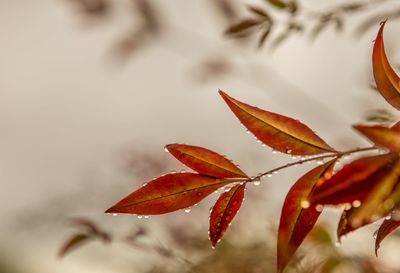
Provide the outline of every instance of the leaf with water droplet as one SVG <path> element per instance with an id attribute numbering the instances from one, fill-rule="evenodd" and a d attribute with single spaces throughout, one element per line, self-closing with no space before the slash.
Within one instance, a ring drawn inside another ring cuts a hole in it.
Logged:
<path id="1" fill-rule="evenodd" d="M 248 176 L 238 167 L 228 159 L 221 155 L 215 152 L 205 148 L 191 145 L 181 144 L 168 144 L 165 148 L 176 158 L 184 164 L 194 170 L 202 174 L 222 178 L 248 178 Z"/>
<path id="2" fill-rule="evenodd" d="M 387 127 L 380 125 L 367 126 L 365 125 L 356 125 L 352 127 L 354 128 L 369 139 L 375 144 L 380 147 L 388 149 L 396 153 L 400 153 L 400 131 L 396 127 L 394 128 Z"/>
<path id="3" fill-rule="evenodd" d="M 372 58 L 373 64 L 373 72 L 377 88 L 386 101 L 399 111 L 400 109 L 400 78 L 393 69 L 390 64 L 386 55 L 384 44 L 383 33 L 384 28 L 386 21 L 382 23 L 374 43 L 373 54 Z"/>
<path id="4" fill-rule="evenodd" d="M 341 242 L 341 238 L 351 232 L 361 227 L 353 228 L 350 224 L 349 218 L 356 212 L 358 208 L 356 207 L 349 207 L 351 208 L 347 208 L 343 209 L 342 216 L 341 214 L 340 220 L 338 224 L 337 231 L 337 237 L 339 242 Z"/>
<path id="5" fill-rule="evenodd" d="M 380 247 L 380 244 L 386 236 L 387 236 L 392 232 L 397 229 L 400 225 L 400 221 L 392 219 L 387 220 L 385 219 L 379 228 L 376 232 L 374 238 L 375 236 L 375 252 L 376 256 L 378 256 L 377 252 Z"/>
<path id="6" fill-rule="evenodd" d="M 321 212 L 316 210 L 314 207 L 304 206 L 309 197 L 315 189 L 316 185 L 324 179 L 324 174 L 327 172 L 332 172 L 336 160 L 332 160 L 322 165 L 317 167 L 308 172 L 299 179 L 292 187 L 286 196 L 282 210 L 278 232 L 277 254 L 278 262 L 277 260 L 278 272 L 283 272 L 288 263 L 296 251 L 315 224 Z"/>
<path id="7" fill-rule="evenodd" d="M 382 177 L 388 170 L 393 162 L 396 161 L 398 156 L 394 154 L 385 154 L 381 155 L 365 157 L 354 161 L 346 165 L 329 179 L 326 180 L 324 184 L 318 185 L 309 200 L 312 204 L 333 205 L 351 203 L 356 200 L 363 202 L 368 194 L 379 182 Z"/>
<path id="8" fill-rule="evenodd" d="M 369 191 L 359 207 L 351 216 L 348 220 L 353 228 L 374 222 L 380 218 L 385 216 L 389 213 L 391 209 L 387 210 L 384 206 L 384 202 L 391 194 L 398 183 L 400 176 L 400 159 L 398 156 L 392 163 L 385 166 L 379 173 L 379 175 L 374 175 L 374 180 L 376 180 L 375 186 Z"/>
<path id="9" fill-rule="evenodd" d="M 261 141 L 272 148 L 281 152 L 293 155 L 312 155 L 336 151 L 326 143 L 308 127 L 302 123 L 289 117 L 263 110 L 236 100 L 220 90 L 219 93 L 232 111 L 247 129 L 250 131 Z"/>
<path id="10" fill-rule="evenodd" d="M 210 219 L 209 236 L 212 246 L 215 246 L 222 237 L 226 231 L 239 209 L 244 199 L 245 185 L 239 184 L 231 188 L 229 192 L 224 192 L 218 199 L 213 207 L 210 215 Z"/>
<path id="11" fill-rule="evenodd" d="M 232 180 L 221 179 L 213 177 L 192 173 L 176 173 L 164 175 L 149 182 L 144 186 L 135 191 L 124 198 L 105 212 L 110 213 L 119 213 L 136 214 L 149 215 L 162 214 L 186 208 L 194 205 L 219 188 L 233 182 Z"/>

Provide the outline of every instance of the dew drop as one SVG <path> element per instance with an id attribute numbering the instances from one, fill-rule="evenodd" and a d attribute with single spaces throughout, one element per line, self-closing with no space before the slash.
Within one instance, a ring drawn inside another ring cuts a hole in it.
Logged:
<path id="1" fill-rule="evenodd" d="M 340 247 L 341 245 L 342 244 L 338 241 L 336 241 L 335 244 L 336 247 Z"/>
<path id="2" fill-rule="evenodd" d="M 144 218 L 147 219 L 151 216 L 145 215 Z"/>
<path id="3" fill-rule="evenodd" d="M 287 154 L 291 154 L 292 153 L 292 149 L 288 148 L 286 148 L 286 152 Z"/>
<path id="4" fill-rule="evenodd" d="M 165 147 L 164 150 L 166 153 L 169 153 L 169 151 L 167 147 Z"/>
<path id="5" fill-rule="evenodd" d="M 324 161 L 322 160 L 317 160 L 316 163 L 318 165 L 323 165 L 324 163 Z"/>
<path id="6" fill-rule="evenodd" d="M 273 171 L 273 174 L 278 174 L 278 171 Z"/>
<path id="7" fill-rule="evenodd" d="M 373 237 L 376 241 L 378 234 L 378 230 L 373 233 Z"/>
<path id="8" fill-rule="evenodd" d="M 185 209 L 184 210 L 185 213 L 190 213 L 191 212 L 191 208 L 187 208 Z"/>
<path id="9" fill-rule="evenodd" d="M 269 173 L 265 175 L 270 178 L 271 176 L 272 178 L 273 174 Z"/>
<path id="10" fill-rule="evenodd" d="M 251 133 L 248 129 L 247 132 L 246 130 L 247 134 L 251 134 Z"/>
<path id="11" fill-rule="evenodd" d="M 274 154 L 277 154 L 279 152 L 275 150 L 272 150 L 273 155 Z"/>
<path id="12" fill-rule="evenodd" d="M 307 208 L 311 207 L 310 206 L 310 202 L 306 200 L 303 200 L 301 203 L 301 207 L 306 209 Z"/>
<path id="13" fill-rule="evenodd" d="M 356 208 L 361 206 L 361 202 L 359 200 L 355 200 L 352 202 L 352 206 Z"/>
<path id="14" fill-rule="evenodd" d="M 294 160 L 298 159 L 298 156 L 292 156 L 290 157 Z"/>
<path id="15" fill-rule="evenodd" d="M 256 186 L 259 186 L 261 183 L 261 181 L 259 180 L 255 180 L 253 184 Z"/>
<path id="16" fill-rule="evenodd" d="M 391 215 L 389 215 L 385 217 L 385 220 L 390 220 L 391 219 Z"/>
<path id="17" fill-rule="evenodd" d="M 115 217 L 119 215 L 117 213 L 113 213 L 113 214 L 111 215 Z"/>
<path id="18" fill-rule="evenodd" d="M 315 207 L 316 211 L 321 212 L 322 212 L 322 211 L 324 207 L 323 205 L 318 205 Z"/>
<path id="19" fill-rule="evenodd" d="M 142 219 L 143 216 L 141 215 L 137 215 L 138 220 L 139 219 Z"/>

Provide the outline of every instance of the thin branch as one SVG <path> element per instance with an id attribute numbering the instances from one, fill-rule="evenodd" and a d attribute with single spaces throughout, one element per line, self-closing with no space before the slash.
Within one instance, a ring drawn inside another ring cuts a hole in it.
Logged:
<path id="1" fill-rule="evenodd" d="M 304 159 L 294 162 L 289 163 L 284 165 L 267 171 L 259 174 L 256 176 L 254 176 L 244 182 L 244 183 L 248 183 L 256 181 L 259 181 L 262 177 L 273 174 L 273 173 L 286 168 L 298 165 L 300 165 L 307 162 L 314 161 L 322 160 L 326 158 L 332 158 L 334 157 L 339 158 L 343 156 L 360 152 L 370 151 L 379 149 L 379 147 L 373 146 L 371 147 L 361 148 L 357 148 L 346 151 L 333 153 L 326 154 L 318 156 L 315 156 Z"/>

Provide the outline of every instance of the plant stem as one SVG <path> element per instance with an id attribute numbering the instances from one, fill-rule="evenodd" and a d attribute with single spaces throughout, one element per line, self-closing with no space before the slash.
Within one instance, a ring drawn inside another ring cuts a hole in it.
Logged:
<path id="1" fill-rule="evenodd" d="M 253 182 L 259 180 L 263 177 L 269 174 L 272 174 L 277 171 L 290 167 L 297 165 L 300 165 L 304 163 L 317 160 L 321 160 L 326 158 L 330 158 L 334 157 L 339 158 L 343 156 L 360 152 L 370 151 L 379 149 L 379 147 L 373 146 L 369 147 L 363 148 L 357 148 L 341 152 L 337 152 L 318 156 L 315 156 L 286 164 L 282 166 L 275 168 L 259 174 L 245 181 L 245 183 Z"/>

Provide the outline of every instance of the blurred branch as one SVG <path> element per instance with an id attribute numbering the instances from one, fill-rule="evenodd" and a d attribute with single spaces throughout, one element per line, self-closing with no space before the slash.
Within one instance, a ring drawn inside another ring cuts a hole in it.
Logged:
<path id="1" fill-rule="evenodd" d="M 389 11 L 379 11 L 380 7 L 392 1 L 388 0 L 358 1 L 350 2 L 328 8 L 321 11 L 309 11 L 301 5 L 300 1 L 265 0 L 266 3 L 261 7 L 253 8 L 249 9 L 251 15 L 237 21 L 227 28 L 225 34 L 231 38 L 243 38 L 255 33 L 259 33 L 258 44 L 259 47 L 264 44 L 268 36 L 274 36 L 271 42 L 271 48 L 275 48 L 292 35 L 298 33 L 307 33 L 303 30 L 309 29 L 308 33 L 310 40 L 314 40 L 325 30 L 331 26 L 335 28 L 337 32 L 343 32 L 345 25 L 345 20 L 357 14 L 367 14 L 374 10 L 374 14 L 360 24 L 356 31 L 358 36 L 362 35 L 368 30 L 386 18 L 393 19 L 398 19 L 400 16 L 400 3 L 395 6 L 392 4 Z M 264 15 L 265 20 L 260 20 L 260 15 Z M 284 17 L 283 19 L 278 19 Z"/>

